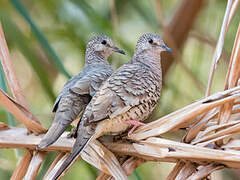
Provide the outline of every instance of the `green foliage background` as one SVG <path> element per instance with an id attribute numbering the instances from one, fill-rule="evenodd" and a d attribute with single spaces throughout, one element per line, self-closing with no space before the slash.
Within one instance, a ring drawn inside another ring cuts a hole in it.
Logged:
<path id="1" fill-rule="evenodd" d="M 114 29 L 112 21 L 111 6 L 112 0 L 43 0 L 39 1 L 15 0 L 0 0 L 0 17 L 16 71 L 22 87 L 32 110 L 35 115 L 40 119 L 42 124 L 47 128 L 51 124 L 52 118 L 51 110 L 54 100 L 68 78 L 76 74 L 82 69 L 84 62 L 84 53 L 86 43 L 93 34 L 106 34 L 113 38 L 119 46 L 127 52 L 127 56 L 113 55 L 110 60 L 115 68 L 115 69 L 130 60 L 133 53 L 136 42 L 139 36 L 147 32 L 156 32 L 162 35 L 162 29 L 157 20 L 154 8 L 153 1 L 139 0 L 115 0 L 116 11 L 118 22 L 118 30 Z M 184 63 L 193 73 L 200 83 L 204 85 L 203 89 L 197 88 L 191 77 L 183 70 L 182 66 L 175 62 L 164 78 L 164 87 L 161 100 L 151 118 L 153 120 L 188 104 L 204 96 L 204 89 L 207 83 L 214 47 L 195 38 L 192 34 L 197 32 L 208 39 L 216 42 L 219 34 L 226 5 L 226 1 L 219 1 L 213 0 L 207 2 L 202 9 L 186 42 L 181 52 Z M 238 24 L 240 20 L 240 12 L 238 10 L 228 31 L 225 42 L 224 51 L 227 58 L 222 58 L 215 76 L 213 88 L 213 93 L 223 89 L 224 80 L 231 51 Z M 155 163 L 149 162 L 136 169 L 138 176 L 132 174 L 131 179 L 161 179 L 165 178 L 173 165 L 166 163 Z M 22 153 L 18 150 L 4 149 L 0 151 L 0 180 L 9 179 Z M 63 179 L 79 179 L 90 180 L 96 178 L 98 171 L 83 161 L 78 161 Z M 162 10 L 167 22 L 169 23 L 178 5 L 182 1 L 172 0 L 165 1 L 161 0 Z M 0 106 L 0 113 L 1 121 L 13 125 L 22 126 L 7 113 L 4 108 Z M 41 179 L 56 155 L 55 153 L 50 153 L 45 160 L 37 179 Z M 217 177 L 222 177 L 230 179 L 237 179 L 237 174 L 230 171 L 221 171 L 221 173 L 215 173 Z M 1 88 L 7 91 L 7 87 L 4 82 L 4 77 L 1 73 Z"/>

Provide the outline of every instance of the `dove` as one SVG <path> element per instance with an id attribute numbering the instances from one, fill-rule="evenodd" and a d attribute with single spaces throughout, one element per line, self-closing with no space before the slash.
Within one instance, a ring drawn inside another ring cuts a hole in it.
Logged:
<path id="1" fill-rule="evenodd" d="M 125 54 L 124 51 L 115 46 L 114 42 L 108 37 L 104 35 L 99 35 L 91 38 L 87 44 L 86 48 L 85 59 L 85 64 L 83 70 L 78 74 L 67 81 L 59 95 L 56 100 L 54 104 L 53 111 L 55 114 L 53 122 L 51 126 L 48 131 L 38 145 L 36 150 L 42 149 L 54 143 L 61 135 L 72 122 L 76 120 L 81 119 L 83 113 L 87 105 L 102 83 L 104 81 L 114 72 L 107 60 L 110 55 L 114 52 Z"/>
<path id="2" fill-rule="evenodd" d="M 79 123 L 77 133 L 77 137 L 71 152 L 56 173 L 53 179 L 58 179 L 64 171 L 70 167 L 89 143 L 106 133 L 116 135 L 126 131 L 128 129 L 133 125 L 132 129 L 127 133 L 131 135 L 135 128 L 144 124 L 140 122 L 145 120 L 152 112 L 158 101 L 161 93 L 162 83 L 162 74 L 160 56 L 161 51 L 172 51 L 164 43 L 161 37 L 157 34 L 148 33 L 141 36 L 137 42 L 137 43 L 133 58 L 126 64 L 121 67 L 116 71 L 106 80 L 93 97 L 86 108 L 81 120 Z"/>

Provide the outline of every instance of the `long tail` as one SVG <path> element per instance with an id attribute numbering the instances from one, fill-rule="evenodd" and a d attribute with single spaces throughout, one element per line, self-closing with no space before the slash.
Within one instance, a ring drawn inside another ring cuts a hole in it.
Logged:
<path id="1" fill-rule="evenodd" d="M 63 108 L 56 112 L 53 123 L 52 124 L 48 131 L 40 142 L 38 146 L 35 148 L 38 150 L 47 147 L 55 142 L 63 133 L 69 126 L 74 120 L 82 114 L 82 111 L 75 112 L 73 108 L 72 109 L 66 108 L 68 109 L 63 109 Z"/>
<path id="2" fill-rule="evenodd" d="M 55 123 L 53 123 L 51 127 L 50 127 L 48 131 L 40 142 L 37 146 L 36 148 L 37 150 L 42 149 L 51 145 L 52 144 L 60 137 L 70 124 L 71 122 L 67 124 L 61 124 L 57 122 Z"/>
<path id="3" fill-rule="evenodd" d="M 53 180 L 57 180 L 61 175 L 66 170 L 73 164 L 80 155 L 84 148 L 91 142 L 97 138 L 97 137 L 94 133 L 94 131 L 89 132 L 88 127 L 86 127 L 80 126 L 78 129 L 77 139 L 76 140 L 73 147 L 71 152 L 67 158 L 63 163 L 56 173 L 53 178 Z"/>

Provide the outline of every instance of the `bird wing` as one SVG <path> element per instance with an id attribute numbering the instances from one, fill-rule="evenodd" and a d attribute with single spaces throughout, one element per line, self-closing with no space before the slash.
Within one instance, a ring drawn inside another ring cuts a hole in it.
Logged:
<path id="1" fill-rule="evenodd" d="M 67 93 L 70 87 L 79 79 L 81 79 L 84 74 L 85 73 L 81 72 L 80 73 L 74 76 L 65 83 L 63 88 L 56 99 L 54 103 L 52 112 L 56 112 L 58 108 L 58 105 L 63 95 Z"/>
<path id="2" fill-rule="evenodd" d="M 110 65 L 106 64 L 102 64 L 93 66 L 86 67 L 77 75 L 73 77 L 69 80 L 67 81 L 59 95 L 56 100 L 53 107 L 53 111 L 54 113 L 58 109 L 58 105 L 62 97 L 70 91 L 80 95 L 90 94 L 90 96 L 93 96 L 98 89 L 102 82 L 106 80 L 113 72 L 113 71 Z"/>
<path id="3" fill-rule="evenodd" d="M 105 67 L 100 67 L 96 68 L 89 72 L 88 73 L 88 74 L 81 79 L 76 82 L 70 89 L 73 92 L 81 95 L 85 94 L 89 94 L 92 96 L 94 95 L 99 88 L 100 86 L 113 72 L 112 68 L 109 66 Z"/>
<path id="4" fill-rule="evenodd" d="M 141 63 L 133 63 L 135 64 L 128 63 L 116 71 L 102 86 L 92 99 L 90 103 L 87 107 L 85 112 L 83 116 L 83 120 L 85 125 L 109 118 L 113 118 L 119 115 L 128 111 L 133 107 L 145 102 L 149 101 L 156 91 L 157 88 L 161 88 L 160 84 L 155 82 L 152 78 L 157 78 L 151 70 L 145 65 Z"/>

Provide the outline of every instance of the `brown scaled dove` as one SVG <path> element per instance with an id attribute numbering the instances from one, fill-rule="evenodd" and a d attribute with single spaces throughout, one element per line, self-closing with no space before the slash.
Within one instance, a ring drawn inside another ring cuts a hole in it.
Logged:
<path id="1" fill-rule="evenodd" d="M 160 96 L 162 84 L 162 75 L 160 57 L 160 53 L 163 51 L 171 51 L 171 49 L 166 46 L 160 36 L 156 34 L 144 34 L 139 38 L 134 55 L 131 61 L 121 67 L 108 78 L 99 89 L 86 108 L 79 125 L 77 133 L 77 137 L 71 152 L 67 158 L 56 173 L 53 179 L 57 179 L 78 157 L 86 146 L 87 144 L 106 133 L 115 134 L 119 134 L 125 131 L 134 124 L 133 128 L 130 132 L 138 126 L 142 125 L 141 121 L 145 120 L 153 110 L 157 103 Z"/>
<path id="2" fill-rule="evenodd" d="M 81 118 L 84 111 L 87 105 L 102 83 L 104 81 L 114 72 L 107 60 L 110 55 L 114 52 L 125 54 L 124 51 L 115 46 L 114 42 L 108 37 L 104 35 L 99 35 L 91 38 L 87 44 L 85 56 L 85 65 L 82 71 L 77 75 L 71 78 L 64 86 L 62 90 L 56 100 L 54 105 L 53 112 L 56 112 L 53 122 L 51 126 L 37 147 L 37 149 L 41 149 L 46 147 L 54 143 L 61 135 L 74 120 Z"/>

